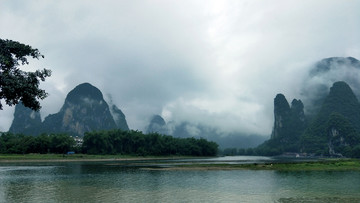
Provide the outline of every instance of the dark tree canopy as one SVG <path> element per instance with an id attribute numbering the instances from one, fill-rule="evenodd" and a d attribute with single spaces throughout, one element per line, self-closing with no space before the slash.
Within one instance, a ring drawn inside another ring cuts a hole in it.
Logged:
<path id="1" fill-rule="evenodd" d="M 28 107 L 34 110 L 39 110 L 41 107 L 38 99 L 44 99 L 47 95 L 46 91 L 39 88 L 40 80 L 45 82 L 45 78 L 51 76 L 51 71 L 47 69 L 39 70 L 32 72 L 28 72 L 20 70 L 18 66 L 28 64 L 27 56 L 28 57 L 39 59 L 40 57 L 45 58 L 40 53 L 38 49 L 34 49 L 30 46 L 14 41 L 10 40 L 6 40 L 0 39 L 0 110 L 2 107 L 1 100 L 4 99 L 7 105 L 11 106 L 16 104 L 22 102 L 24 106 Z"/>

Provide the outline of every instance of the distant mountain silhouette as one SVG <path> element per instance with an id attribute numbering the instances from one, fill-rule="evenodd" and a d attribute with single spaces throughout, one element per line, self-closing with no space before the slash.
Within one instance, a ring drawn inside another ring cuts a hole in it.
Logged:
<path id="1" fill-rule="evenodd" d="M 146 129 L 146 133 L 158 132 L 156 133 L 171 135 L 175 137 L 186 138 L 192 137 L 199 138 L 201 137 L 219 144 L 220 148 L 244 148 L 255 147 L 257 146 L 266 140 L 266 137 L 258 135 L 241 133 L 242 132 L 219 132 L 219 130 L 213 127 L 199 124 L 194 124 L 186 121 L 178 123 L 171 121 L 167 123 L 165 121 L 160 115 L 154 115 L 151 119 L 149 124 Z"/>
<path id="2" fill-rule="evenodd" d="M 152 133 L 155 132 L 161 134 L 170 134 L 169 130 L 164 119 L 159 115 L 154 115 L 151 119 L 149 124 L 146 129 L 147 134 L 148 133 Z"/>

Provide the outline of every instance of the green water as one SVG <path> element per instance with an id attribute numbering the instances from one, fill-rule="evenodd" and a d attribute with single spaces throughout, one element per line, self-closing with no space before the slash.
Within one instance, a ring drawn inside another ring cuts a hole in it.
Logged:
<path id="1" fill-rule="evenodd" d="M 131 164 L 121 165 L 97 162 L 99 163 L 64 163 L 56 164 L 52 163 L 4 164 L 0 165 L 0 202 L 360 202 L 360 172 L 287 172 L 242 170 L 224 171 L 220 170 L 210 171 L 191 170 L 187 171 L 174 171 L 150 170 Z"/>

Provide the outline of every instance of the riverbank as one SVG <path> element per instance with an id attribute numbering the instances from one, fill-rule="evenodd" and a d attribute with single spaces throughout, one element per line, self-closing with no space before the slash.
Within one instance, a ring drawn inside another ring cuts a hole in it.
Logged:
<path id="1" fill-rule="evenodd" d="M 0 154 L 0 163 L 8 163 L 12 162 L 16 163 L 27 162 L 83 162 L 111 161 L 132 161 L 141 160 L 157 160 L 176 159 L 197 158 L 199 157 L 179 156 L 146 156 L 124 155 L 99 155 L 77 154 L 66 155 L 58 154 L 26 154 L 22 155 L 18 154 Z"/>
<path id="2" fill-rule="evenodd" d="M 260 163 L 246 164 L 223 164 L 225 163 L 217 164 L 194 164 L 180 165 L 161 168 L 153 168 L 148 170 L 263 170 L 286 171 L 360 171 L 360 159 L 325 159 L 323 160 L 314 161 L 308 162 L 299 162 L 279 163 L 273 162 L 275 163 L 264 163 L 258 164 Z"/>
<path id="3" fill-rule="evenodd" d="M 129 161 L 134 161 L 136 167 L 146 170 L 263 170 L 286 171 L 360 171 L 360 159 L 335 159 L 331 158 L 299 161 L 300 160 L 295 159 L 284 162 L 279 159 L 267 159 L 266 161 L 260 160 L 255 163 L 248 163 L 232 161 L 227 162 L 220 159 L 214 161 L 214 159 L 208 159 L 209 157 L 174 156 L 146 156 L 124 155 L 99 155 L 77 154 L 66 155 L 58 154 L 27 154 L 23 155 L 15 154 L 0 154 L 0 163 L 29 163 L 33 162 L 37 163 L 48 162 L 52 163 L 63 162 L 109 162 L 110 165 L 129 166 Z M 136 161 L 145 161 L 142 166 Z"/>

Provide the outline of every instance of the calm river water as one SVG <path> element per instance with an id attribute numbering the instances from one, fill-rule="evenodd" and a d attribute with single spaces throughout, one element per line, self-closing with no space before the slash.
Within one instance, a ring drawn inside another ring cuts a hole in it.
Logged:
<path id="1" fill-rule="evenodd" d="M 282 172 L 276 171 L 228 170 L 187 170 L 183 171 L 169 170 L 150 170 L 148 168 L 176 164 L 171 160 L 155 162 L 150 161 L 138 162 L 86 162 L 50 163 L 0 164 L 0 202 L 360 202 L 360 172 Z M 192 160 L 198 162 L 257 162 L 270 161 L 265 157 L 243 157 L 227 157 L 214 159 Z"/>

